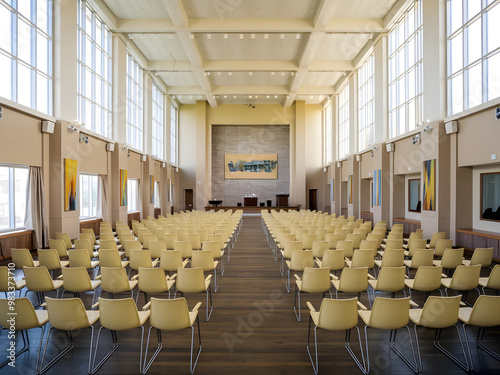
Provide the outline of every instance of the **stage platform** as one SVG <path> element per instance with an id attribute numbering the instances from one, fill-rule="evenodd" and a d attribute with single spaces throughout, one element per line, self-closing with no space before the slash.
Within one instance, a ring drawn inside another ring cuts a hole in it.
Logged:
<path id="1" fill-rule="evenodd" d="M 226 211 L 231 209 L 233 212 L 237 210 L 243 210 L 243 213 L 261 213 L 261 210 L 266 210 L 269 212 L 272 210 L 279 211 L 283 210 L 287 211 L 291 210 L 298 211 L 298 206 L 279 207 L 257 206 L 246 206 L 241 207 L 233 206 L 219 206 L 215 207 L 211 206 L 206 206 L 205 209 L 207 211 L 213 210 L 217 211 L 222 210 Z"/>

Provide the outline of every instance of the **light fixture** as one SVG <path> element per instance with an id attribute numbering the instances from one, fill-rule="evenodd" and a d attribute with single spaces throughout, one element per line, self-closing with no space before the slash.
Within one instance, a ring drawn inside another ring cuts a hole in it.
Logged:
<path id="1" fill-rule="evenodd" d="M 291 72 L 291 76 L 294 76 L 295 73 L 293 72 Z"/>
<path id="2" fill-rule="evenodd" d="M 169 39 L 173 39 L 173 34 L 169 34 Z"/>
<path id="3" fill-rule="evenodd" d="M 369 36 L 369 39 L 372 40 L 374 36 L 372 32 Z"/>
<path id="4" fill-rule="evenodd" d="M 266 33 L 265 35 L 264 33 L 264 39 L 268 39 L 269 37 L 270 36 Z"/>
<path id="5" fill-rule="evenodd" d="M 275 72 L 271 72 L 271 75 L 274 76 L 275 74 Z"/>
<path id="6" fill-rule="evenodd" d="M 281 72 L 281 75 L 284 76 L 286 74 L 283 72 Z"/>
<path id="7" fill-rule="evenodd" d="M 248 75 L 251 76 L 253 75 L 253 72 L 248 72 Z"/>
<path id="8" fill-rule="evenodd" d="M 251 34 L 251 39 L 255 39 L 255 34 Z"/>
<path id="9" fill-rule="evenodd" d="M 284 37 L 284 34 L 280 34 L 280 39 L 284 39 L 285 35 Z"/>
<path id="10" fill-rule="evenodd" d="M 218 72 L 217 75 L 220 76 L 221 74 L 221 72 Z"/>
<path id="11" fill-rule="evenodd" d="M 207 72 L 207 75 L 210 76 L 211 74 L 211 72 Z"/>
<path id="12" fill-rule="evenodd" d="M 247 97 L 251 99 L 252 97 L 252 95 L 250 95 Z"/>
<path id="13" fill-rule="evenodd" d="M 211 39 L 211 34 L 207 34 L 206 37 L 207 35 L 207 39 Z"/>
<path id="14" fill-rule="evenodd" d="M 275 94 L 275 98 L 278 98 L 277 94 L 276 96 Z"/>
<path id="15" fill-rule="evenodd" d="M 430 133 L 431 133 L 432 129 L 432 126 L 430 125 L 426 125 L 423 130 L 423 132 Z"/>
<path id="16" fill-rule="evenodd" d="M 239 38 L 242 39 L 244 38 L 244 34 L 239 34 Z"/>
<path id="17" fill-rule="evenodd" d="M 153 73 L 156 75 L 154 76 L 159 76 L 159 73 L 157 72 Z"/>
<path id="18" fill-rule="evenodd" d="M 233 99 L 236 99 L 238 97 L 235 95 L 233 95 Z"/>
<path id="19" fill-rule="evenodd" d="M 227 98 L 227 95 L 224 95 L 224 98 Z"/>
<path id="20" fill-rule="evenodd" d="M 228 34 L 224 34 L 224 39 L 228 39 Z"/>
<path id="21" fill-rule="evenodd" d="M 228 72 L 228 75 L 231 76 L 232 76 L 232 72 Z"/>
<path id="22" fill-rule="evenodd" d="M 255 95 L 255 98 L 258 98 L 258 95 Z"/>
<path id="23" fill-rule="evenodd" d="M 300 39 L 300 34 L 296 34 L 296 39 Z"/>
<path id="24" fill-rule="evenodd" d="M 268 99 L 271 97 L 268 95 L 265 97 Z"/>
<path id="25" fill-rule="evenodd" d="M 194 39 L 194 34 L 191 33 L 190 35 L 190 39 Z"/>
<path id="26" fill-rule="evenodd" d="M 155 40 L 156 39 L 158 39 L 158 35 L 156 32 L 154 35 Z"/>

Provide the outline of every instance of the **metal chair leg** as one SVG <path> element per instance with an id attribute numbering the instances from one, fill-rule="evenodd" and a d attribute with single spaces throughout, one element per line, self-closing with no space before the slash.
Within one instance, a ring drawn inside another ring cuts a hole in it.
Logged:
<path id="1" fill-rule="evenodd" d="M 73 338 L 70 331 L 65 331 L 68 341 L 68 345 L 46 365 L 44 367 L 43 365 L 50 336 L 53 327 L 51 327 L 48 332 L 48 337 L 47 335 L 46 341 L 41 360 L 37 374 L 43 374 L 48 370 L 57 362 L 69 352 L 73 349 L 74 345 Z M 41 346 L 39 350 L 40 353 Z"/>
<path id="2" fill-rule="evenodd" d="M 297 286 L 295 286 L 294 291 L 294 310 L 296 317 L 299 322 L 301 321 L 301 311 L 300 294 L 300 290 L 298 290 Z M 297 296 L 298 298 L 298 316 L 297 313 L 296 303 L 297 301 Z"/>
<path id="3" fill-rule="evenodd" d="M 362 365 L 361 363 L 352 350 L 350 346 L 350 338 L 351 330 L 346 330 L 345 347 L 347 351 L 351 356 L 354 361 L 362 372 L 364 374 L 368 374 L 368 373 L 366 369 L 366 364 L 364 355 L 363 350 L 359 328 L 355 326 L 358 336 L 358 340 L 360 348 L 362 359 Z"/>
<path id="4" fill-rule="evenodd" d="M 192 331 L 191 336 L 191 346 L 190 367 L 190 373 L 193 374 L 199 358 L 202 349 L 201 340 L 201 335 L 199 322 L 199 318 L 197 315 L 196 322 L 197 320 L 198 329 L 199 347 L 197 355 L 193 366 L 193 358 L 194 338 L 194 326 L 191 326 Z"/>
<path id="5" fill-rule="evenodd" d="M 213 310 L 212 299 L 211 291 L 211 287 L 210 285 L 206 292 L 207 293 L 206 312 L 206 321 L 209 321 Z M 210 305 L 209 303 L 210 300 Z"/>
<path id="6" fill-rule="evenodd" d="M 463 369 L 463 370 L 467 371 L 471 370 L 468 359 L 457 325 L 455 323 L 454 327 L 456 328 L 463 354 L 464 355 L 465 363 L 461 362 L 457 357 L 452 354 L 440 344 L 440 340 L 442 329 L 436 329 L 434 340 L 434 346 L 449 358 Z"/>
<path id="7" fill-rule="evenodd" d="M 319 373 L 318 372 L 318 364 L 317 343 L 317 338 L 316 331 L 317 327 L 314 328 L 315 349 L 315 362 L 312 357 L 309 349 L 310 337 L 311 325 L 312 319 L 310 316 L 309 318 L 308 339 L 306 349 L 309 355 L 310 360 L 315 374 Z"/>

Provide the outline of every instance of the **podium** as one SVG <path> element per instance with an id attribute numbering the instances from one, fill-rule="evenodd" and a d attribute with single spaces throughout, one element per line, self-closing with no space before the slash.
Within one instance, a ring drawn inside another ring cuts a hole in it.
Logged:
<path id="1" fill-rule="evenodd" d="M 256 207 L 258 202 L 258 198 L 256 197 L 244 197 L 244 205 L 245 207 L 249 207 L 251 206 Z"/>
<path id="2" fill-rule="evenodd" d="M 288 202 L 289 194 L 279 194 L 277 195 L 276 196 L 276 206 L 279 207 L 288 207 Z"/>

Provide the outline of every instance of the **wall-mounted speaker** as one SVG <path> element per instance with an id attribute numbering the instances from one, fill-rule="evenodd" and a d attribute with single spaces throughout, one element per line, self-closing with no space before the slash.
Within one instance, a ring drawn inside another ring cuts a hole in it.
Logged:
<path id="1" fill-rule="evenodd" d="M 141 155 L 141 158 L 140 158 L 142 162 L 145 162 L 147 158 L 147 156 L 145 155 Z"/>
<path id="2" fill-rule="evenodd" d="M 458 122 L 456 121 L 452 121 L 445 123 L 445 126 L 446 134 L 456 133 L 458 130 Z"/>
<path id="3" fill-rule="evenodd" d="M 495 111 L 496 119 L 499 120 L 500 120 L 500 107 L 499 107 L 497 108 L 496 109 L 496 113 Z"/>
<path id="4" fill-rule="evenodd" d="M 110 152 L 113 152 L 115 148 L 115 144 L 113 143 L 107 143 L 106 146 L 106 150 Z"/>
<path id="5" fill-rule="evenodd" d="M 0 119 L 4 118 L 3 117 L 3 107 L 0 106 Z"/>
<path id="6" fill-rule="evenodd" d="M 356 161 L 360 162 L 361 160 L 361 155 L 357 154 L 356 157 Z"/>
<path id="7" fill-rule="evenodd" d="M 393 152 L 395 149 L 394 143 L 387 143 L 386 146 L 386 151 L 389 152 Z"/>
<path id="8" fill-rule="evenodd" d="M 53 134 L 55 126 L 55 123 L 50 121 L 42 121 L 42 132 L 49 133 L 49 134 Z"/>

